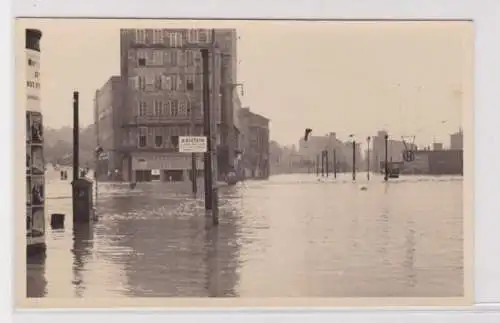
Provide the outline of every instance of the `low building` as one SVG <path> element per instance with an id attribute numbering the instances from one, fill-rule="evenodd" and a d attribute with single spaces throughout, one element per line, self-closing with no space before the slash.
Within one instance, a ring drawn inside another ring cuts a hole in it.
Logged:
<path id="1" fill-rule="evenodd" d="M 254 113 L 248 108 L 241 108 L 239 112 L 240 138 L 240 145 L 242 152 L 241 158 L 238 164 L 238 173 L 246 178 L 255 178 L 264 179 L 268 178 L 270 174 L 269 147 L 270 132 L 269 129 L 269 119 L 261 115 Z"/>
<path id="2" fill-rule="evenodd" d="M 429 175 L 463 175 L 463 150 L 417 150 L 415 153 L 415 160 L 412 162 L 404 162 L 402 173 Z"/>

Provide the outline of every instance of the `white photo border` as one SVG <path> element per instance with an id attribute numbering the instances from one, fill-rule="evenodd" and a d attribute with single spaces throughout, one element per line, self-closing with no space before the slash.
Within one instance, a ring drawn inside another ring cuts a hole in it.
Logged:
<path id="1" fill-rule="evenodd" d="M 339 310 L 323 311 L 308 310 L 219 311 L 173 312 L 153 314 L 143 309 L 135 311 L 84 311 L 73 312 L 67 311 L 45 311 L 44 315 L 37 311 L 24 311 L 15 313 L 16 322 L 104 322 L 107 316 L 113 314 L 122 323 L 148 321 L 192 322 L 196 319 L 201 319 L 205 322 L 219 322 L 223 319 L 241 322 L 267 322 L 273 320 L 291 322 L 303 322 L 309 320 L 329 322 L 426 322 L 430 317 L 440 322 L 483 322 L 499 321 L 500 301 L 500 234 L 496 233 L 500 225 L 500 205 L 495 198 L 500 191 L 500 157 L 496 148 L 500 146 L 497 123 L 499 119 L 497 106 L 500 101 L 500 73 L 494 73 L 499 68 L 495 64 L 500 57 L 498 42 L 500 0 L 474 0 L 354 0 L 348 1 L 326 0 L 280 0 L 268 1 L 258 0 L 246 1 L 162 0 L 88 0 L 84 1 L 68 0 L 18 0 L 13 3 L 13 16 L 34 17 L 173 18 L 269 18 L 294 19 L 470 19 L 474 20 L 476 36 L 474 107 L 475 123 L 475 233 L 475 303 L 484 304 L 470 309 L 422 311 L 414 310 L 410 312 L 381 310 Z M 5 180 L 1 182 L 3 204 L 12 211 L 4 213 L 4 225 L 0 226 L 2 230 L 2 253 L 6 275 L 2 275 L 2 318 L 10 318 L 12 310 L 12 294 L 13 207 L 12 182 Z M 8 173 L 13 166 L 13 109 L 14 90 L 13 85 L 13 50 L 2 52 L 5 57 L 2 61 L 5 71 L 10 70 L 12 74 L 2 73 L 6 86 L 0 87 L 10 102 L 4 106 L 0 129 L 4 144 L 8 147 L 9 158 L 1 159 L 3 169 Z M 9 10 L 5 9 L 1 11 L 4 24 L 0 35 L 12 46 L 12 17 Z"/>

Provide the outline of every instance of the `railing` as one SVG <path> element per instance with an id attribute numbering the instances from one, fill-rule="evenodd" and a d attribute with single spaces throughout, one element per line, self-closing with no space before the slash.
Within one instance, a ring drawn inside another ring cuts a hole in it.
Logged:
<path id="1" fill-rule="evenodd" d="M 123 126 L 129 126 L 156 125 L 160 124 L 161 125 L 184 124 L 190 124 L 194 121 L 197 125 L 203 122 L 203 116 L 197 114 L 193 119 L 190 115 L 176 116 L 167 115 L 153 116 L 136 116 L 132 118 L 123 122 Z"/>

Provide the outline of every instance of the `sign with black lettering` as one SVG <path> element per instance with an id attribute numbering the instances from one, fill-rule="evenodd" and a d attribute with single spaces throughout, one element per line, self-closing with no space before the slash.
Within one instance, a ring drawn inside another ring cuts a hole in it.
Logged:
<path id="1" fill-rule="evenodd" d="M 203 136 L 179 136 L 179 152 L 186 153 L 203 153 L 207 151 L 207 138 Z"/>

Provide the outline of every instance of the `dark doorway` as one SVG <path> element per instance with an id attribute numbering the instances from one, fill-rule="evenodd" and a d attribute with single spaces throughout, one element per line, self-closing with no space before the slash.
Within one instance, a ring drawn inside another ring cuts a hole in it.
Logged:
<path id="1" fill-rule="evenodd" d="M 175 182 L 179 181 L 183 181 L 183 171 L 181 170 L 165 170 L 163 171 L 164 177 L 164 181 L 175 181 Z"/>
<path id="2" fill-rule="evenodd" d="M 136 170 L 136 182 L 147 182 L 152 181 L 152 177 L 151 170 Z"/>

